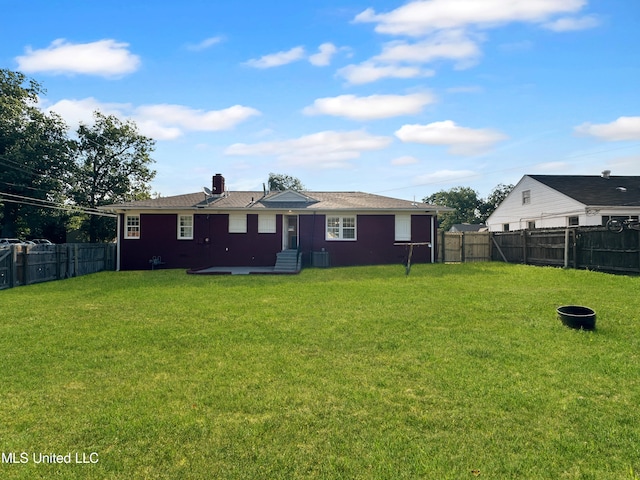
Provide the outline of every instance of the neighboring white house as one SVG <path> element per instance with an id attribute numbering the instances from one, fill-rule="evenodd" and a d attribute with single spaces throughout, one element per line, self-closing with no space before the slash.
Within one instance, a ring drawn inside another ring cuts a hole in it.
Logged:
<path id="1" fill-rule="evenodd" d="M 509 231 L 526 229 L 580 226 L 603 226 L 612 217 L 637 219 L 640 214 L 640 176 L 612 176 L 608 170 L 597 176 L 551 175 L 525 175 L 486 221 L 490 231 Z"/>

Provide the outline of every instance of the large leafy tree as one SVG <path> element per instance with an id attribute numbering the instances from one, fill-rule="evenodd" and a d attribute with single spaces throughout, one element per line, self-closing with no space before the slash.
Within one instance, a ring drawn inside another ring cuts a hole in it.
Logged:
<path id="1" fill-rule="evenodd" d="M 513 189 L 514 185 L 506 185 L 501 183 L 495 187 L 486 199 L 480 198 L 475 190 L 468 187 L 456 187 L 449 190 L 442 190 L 424 198 L 423 201 L 427 203 L 455 208 L 456 212 L 449 212 L 441 214 L 440 219 L 440 227 L 446 231 L 454 224 L 468 223 L 473 224 L 484 223 L 487 219 Z"/>
<path id="2" fill-rule="evenodd" d="M 441 229 L 448 230 L 453 224 L 470 223 L 475 223 L 478 217 L 477 216 L 481 201 L 476 191 L 468 187 L 455 187 L 449 190 L 443 190 L 435 193 L 423 199 L 424 202 L 436 205 L 451 207 L 457 209 L 453 212 L 447 212 L 440 215 L 439 219 Z"/>
<path id="3" fill-rule="evenodd" d="M 37 235 L 43 234 L 51 224 L 52 218 L 57 222 L 65 221 L 53 210 L 45 209 L 36 205 L 60 203 L 63 199 L 63 191 L 71 170 L 74 144 L 67 137 L 67 126 L 58 115 L 44 113 L 37 105 L 39 97 L 45 93 L 44 88 L 35 80 L 27 78 L 24 74 L 0 68 L 0 189 L 2 226 L 0 236 L 7 237 Z"/>
<path id="4" fill-rule="evenodd" d="M 301 191 L 305 190 L 305 188 L 301 181 L 297 178 L 292 176 L 282 174 L 270 173 L 268 181 L 269 189 L 271 191 L 281 191 L 290 190 Z"/>
<path id="5" fill-rule="evenodd" d="M 80 125 L 77 131 L 77 158 L 76 177 L 71 190 L 71 195 L 75 204 L 82 207 L 92 209 L 108 204 L 150 198 L 150 182 L 155 176 L 155 171 L 149 168 L 154 161 L 150 156 L 155 146 L 154 140 L 140 134 L 135 123 L 131 120 L 123 121 L 114 116 L 95 112 L 93 125 Z M 93 215 L 89 215 L 84 219 L 83 228 L 91 242 L 113 239 L 115 235 L 115 219 Z"/>

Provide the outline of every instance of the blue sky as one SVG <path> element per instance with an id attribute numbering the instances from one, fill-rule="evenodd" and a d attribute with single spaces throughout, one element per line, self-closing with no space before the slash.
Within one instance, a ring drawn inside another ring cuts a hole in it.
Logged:
<path id="1" fill-rule="evenodd" d="M 142 133 L 156 139 L 154 191 L 164 196 L 201 191 L 215 173 L 223 173 L 231 190 L 261 190 L 271 171 L 298 177 L 310 191 L 354 190 L 418 200 L 437 191 L 463 185 L 474 189 L 484 198 L 500 183 L 515 183 L 525 174 L 598 174 L 607 168 L 615 175 L 640 175 L 640 27 L 640 2 L 629 0 L 429 0 L 403 2 L 387 0 L 260 1 L 152 0 L 90 2 L 77 0 L 33 0 L 27 3 L 1 0 L 0 67 L 21 71 L 42 83 L 47 91 L 40 106 L 58 112 L 71 126 L 90 121 L 93 110 L 135 120 Z"/>

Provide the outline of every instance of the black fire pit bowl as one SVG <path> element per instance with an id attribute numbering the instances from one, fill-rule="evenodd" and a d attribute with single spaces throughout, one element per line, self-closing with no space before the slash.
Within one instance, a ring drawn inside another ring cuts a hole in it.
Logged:
<path id="1" fill-rule="evenodd" d="M 562 306 L 557 308 L 558 316 L 564 325 L 575 329 L 594 330 L 596 321 L 596 312 L 590 308 L 582 306 L 570 305 L 568 306 Z"/>

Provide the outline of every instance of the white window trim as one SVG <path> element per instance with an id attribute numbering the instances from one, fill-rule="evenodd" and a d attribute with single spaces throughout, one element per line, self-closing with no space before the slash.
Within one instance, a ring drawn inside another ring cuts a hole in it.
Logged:
<path id="1" fill-rule="evenodd" d="M 245 214 L 233 213 L 235 214 L 229 214 L 229 233 L 233 233 L 246 234 L 247 232 L 247 215 Z"/>
<path id="2" fill-rule="evenodd" d="M 140 214 L 134 215 L 125 215 L 124 228 L 124 239 L 132 239 L 137 240 L 141 238 L 141 223 Z M 129 219 L 133 219 L 137 217 L 137 225 L 133 225 L 129 223 Z M 137 231 L 137 235 L 132 235 L 129 233 L 133 231 Z M 134 227 L 138 228 L 134 230 Z"/>
<path id="3" fill-rule="evenodd" d="M 395 215 L 395 241 L 411 241 L 411 215 L 407 214 L 408 215 Z"/>
<path id="4" fill-rule="evenodd" d="M 258 214 L 258 234 L 271 234 L 276 233 L 277 229 L 276 228 L 276 214 Z"/>
<path id="5" fill-rule="evenodd" d="M 328 241 L 357 241 L 357 215 L 326 215 L 325 220 L 325 239 Z M 338 237 L 329 237 L 329 227 L 328 223 L 330 218 L 339 218 L 339 230 Z M 353 219 L 354 223 L 354 227 L 345 227 L 354 230 L 354 238 L 344 238 L 344 219 Z"/>
<path id="6" fill-rule="evenodd" d="M 177 214 L 177 236 L 178 240 L 193 240 L 194 236 L 194 215 L 189 215 Z M 189 228 L 191 233 L 190 235 L 182 235 L 182 231 L 181 228 Z M 190 225 L 182 225 L 181 220 L 186 217 L 190 219 Z"/>
<path id="7" fill-rule="evenodd" d="M 523 191 L 522 192 L 522 203 L 523 205 L 527 205 L 531 204 L 531 190 L 525 190 Z"/>

